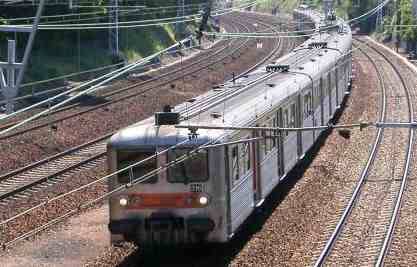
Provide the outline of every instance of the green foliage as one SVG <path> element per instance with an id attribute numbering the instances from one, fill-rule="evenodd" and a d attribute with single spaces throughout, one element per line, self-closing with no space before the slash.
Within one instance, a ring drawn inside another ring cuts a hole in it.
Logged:
<path id="1" fill-rule="evenodd" d="M 38 32 L 34 45 L 25 82 L 41 80 L 111 64 L 112 60 L 108 50 L 108 29 L 102 30 L 45 31 Z M 173 26 L 166 26 L 143 28 L 120 29 L 120 49 L 128 60 L 132 61 L 160 50 L 174 43 L 175 39 Z M 3 18 L 24 17 L 29 17 L 34 15 L 36 11 L 34 7 L 18 8 L 11 7 L 0 11 Z M 104 15 L 109 11 L 104 6 L 109 2 L 104 0 L 90 0 L 87 5 L 97 5 L 97 8 L 82 8 L 71 11 L 76 13 L 91 12 L 99 12 Z M 177 5 L 177 0 L 142 0 L 143 4 L 150 7 L 173 6 Z M 61 6 L 48 6 L 43 15 L 67 14 L 71 12 L 66 5 Z M 138 13 L 134 16 L 127 17 L 119 16 L 120 21 L 160 18 L 162 14 L 154 14 L 144 15 Z M 18 54 L 22 53 L 28 35 L 18 34 Z M 1 39 L 15 36 L 0 33 L 0 57 L 5 43 Z M 185 4 L 193 4 L 206 3 L 206 0 L 187 0 Z M 107 19 L 95 19 L 82 22 L 84 23 L 107 22 Z M 120 5 L 130 5 L 132 1 L 119 1 Z M 168 13 L 164 16 L 176 16 L 176 10 Z M 83 15 L 80 19 L 90 18 L 90 15 Z M 0 18 L 0 24 L 5 23 L 4 19 Z"/>
<path id="2" fill-rule="evenodd" d="M 399 12 L 399 18 L 400 16 L 399 24 L 404 25 L 415 25 L 417 22 L 416 18 L 413 16 L 412 9 L 412 0 L 402 0 L 400 1 Z M 413 41 L 417 39 L 417 32 L 416 28 L 412 27 L 403 27 L 405 28 L 401 28 L 400 35 L 401 38 L 406 41 Z"/>

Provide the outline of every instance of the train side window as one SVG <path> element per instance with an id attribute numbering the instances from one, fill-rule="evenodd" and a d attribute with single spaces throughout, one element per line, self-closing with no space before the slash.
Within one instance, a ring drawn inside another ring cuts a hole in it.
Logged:
<path id="1" fill-rule="evenodd" d="M 309 114 L 309 95 L 307 94 L 305 94 L 303 100 L 303 104 L 304 118 L 307 118 Z"/>
<path id="2" fill-rule="evenodd" d="M 266 137 L 266 131 L 261 131 L 260 134 L 261 137 L 264 137 L 259 141 L 260 155 L 260 160 L 263 160 L 265 156 L 267 153 L 267 145 L 265 135 Z M 262 127 L 265 127 L 265 125 L 262 125 Z"/>
<path id="3" fill-rule="evenodd" d="M 333 69 L 330 73 L 329 71 L 329 78 L 330 90 L 328 91 L 333 91 L 335 87 L 335 74 Z"/>
<path id="4" fill-rule="evenodd" d="M 238 145 L 234 145 L 236 146 L 232 146 L 230 150 L 230 157 L 229 157 L 231 161 L 231 176 L 233 179 L 234 180 L 238 180 L 239 178 L 239 152 Z"/>
<path id="5" fill-rule="evenodd" d="M 329 79 L 328 81 L 328 75 L 324 77 L 321 80 L 321 87 L 323 91 L 323 96 L 326 96 L 328 91 L 329 81 L 328 83 Z"/>
<path id="6" fill-rule="evenodd" d="M 190 155 L 188 158 L 181 162 L 168 169 L 168 176 L 167 181 L 173 183 L 179 183 L 202 182 L 209 180 L 208 165 L 208 153 L 206 150 L 202 150 L 197 153 Z M 168 152 L 168 161 L 172 162 L 180 158 L 189 153 L 190 149 L 174 149 Z"/>
<path id="7" fill-rule="evenodd" d="M 265 140 L 265 155 L 269 153 L 270 150 L 271 152 L 272 146 L 272 140 L 270 138 L 266 137 L 271 135 L 271 132 L 270 131 L 266 131 L 264 132 Z M 266 127 L 270 127 L 271 125 L 271 121 L 268 121 L 265 126 Z"/>
<path id="8" fill-rule="evenodd" d="M 318 82 L 318 80 L 315 84 L 314 90 L 314 94 L 313 99 L 314 99 L 313 108 L 316 109 L 320 104 L 320 98 L 321 98 Z"/>
<path id="9" fill-rule="evenodd" d="M 293 128 L 297 125 L 295 125 L 296 123 L 295 124 L 296 113 L 296 109 L 295 104 L 291 104 L 290 111 L 290 127 Z"/>
<path id="10" fill-rule="evenodd" d="M 149 173 L 157 168 L 157 161 L 156 157 L 145 161 L 137 166 L 131 168 L 118 174 L 118 183 L 128 183 L 132 180 L 137 179 Z M 141 161 L 154 155 L 156 155 L 154 151 L 141 152 L 135 151 L 118 151 L 117 156 L 117 169 L 119 170 L 128 167 L 128 166 Z M 155 175 L 147 179 L 141 183 L 156 183 L 159 176 Z"/>
<path id="11" fill-rule="evenodd" d="M 283 125 L 284 123 L 284 128 L 288 128 L 289 126 L 289 116 L 288 109 L 284 109 L 284 118 Z M 288 136 L 288 131 L 285 131 L 285 136 Z"/>
<path id="12" fill-rule="evenodd" d="M 239 144 L 240 148 L 239 147 L 240 156 L 240 160 L 239 164 L 240 174 L 242 177 L 249 169 L 250 171 L 250 143 L 243 143 Z"/>
<path id="13" fill-rule="evenodd" d="M 272 148 L 275 148 L 277 146 L 276 137 L 272 138 Z M 277 119 L 278 118 L 274 117 L 272 122 L 272 126 L 275 127 L 277 127 Z M 272 135 L 277 135 L 277 131 L 274 131 L 270 133 L 274 134 Z"/>

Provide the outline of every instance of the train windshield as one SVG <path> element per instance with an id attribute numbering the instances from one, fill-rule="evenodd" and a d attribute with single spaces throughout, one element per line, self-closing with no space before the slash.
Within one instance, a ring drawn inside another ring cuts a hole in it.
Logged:
<path id="1" fill-rule="evenodd" d="M 137 179 L 146 174 L 156 169 L 157 167 L 157 162 L 156 157 L 152 159 L 148 160 L 137 166 L 129 170 L 124 171 L 118 174 L 118 179 L 119 183 L 128 183 L 132 179 Z M 156 154 L 150 151 L 146 152 L 130 151 L 119 151 L 117 155 L 118 164 L 117 168 L 119 170 L 124 168 L 135 163 L 145 159 Z M 142 183 L 157 183 L 157 175 L 155 175 L 143 181 Z"/>
<path id="2" fill-rule="evenodd" d="M 200 182 L 207 181 L 209 177 L 208 170 L 208 152 L 204 150 L 194 154 L 188 158 L 184 161 L 175 165 L 168 170 L 168 181 L 174 183 L 181 183 Z M 168 161 L 170 162 L 174 161 L 187 154 L 191 150 L 183 149 L 174 149 L 168 153 Z"/>

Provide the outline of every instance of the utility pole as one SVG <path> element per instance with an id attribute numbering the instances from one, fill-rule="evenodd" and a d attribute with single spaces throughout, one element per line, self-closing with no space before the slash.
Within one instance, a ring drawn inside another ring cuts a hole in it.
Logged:
<path id="1" fill-rule="evenodd" d="M 110 2 L 110 6 L 108 10 L 109 12 L 109 21 L 111 25 L 110 29 L 109 30 L 109 46 L 110 54 L 113 56 L 118 57 L 119 55 L 119 14 L 118 1 L 120 0 L 111 0 Z"/>
<path id="2" fill-rule="evenodd" d="M 1 92 L 6 101 L 6 113 L 9 114 L 14 111 L 14 98 L 18 95 L 20 86 L 23 80 L 23 77 L 25 73 L 38 27 L 41 15 L 43 11 L 45 0 L 40 0 L 32 27 L 30 28 L 24 27 L 4 26 L 0 26 L 0 32 L 29 33 L 29 37 L 25 49 L 22 62 L 16 62 L 16 40 L 8 40 L 8 58 L 7 62 L 0 62 L 0 86 Z M 16 72 L 17 74 L 17 81 L 16 78 Z"/>

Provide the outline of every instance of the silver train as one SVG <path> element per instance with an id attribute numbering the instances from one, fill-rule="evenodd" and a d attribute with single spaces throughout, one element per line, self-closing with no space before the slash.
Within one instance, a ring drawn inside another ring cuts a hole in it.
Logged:
<path id="1" fill-rule="evenodd" d="M 350 85 L 352 36 L 348 24 L 314 35 L 293 51 L 275 62 L 267 64 L 232 82 L 228 82 L 202 95 L 166 111 L 121 130 L 112 137 L 108 144 L 108 157 L 109 171 L 113 172 L 147 158 L 151 159 L 113 176 L 109 183 L 110 191 L 124 185 L 126 189 L 112 195 L 109 201 L 110 220 L 109 225 L 111 240 L 114 244 L 125 241 L 137 242 L 143 245 L 210 243 L 220 243 L 229 241 L 245 220 L 263 201 L 313 145 L 322 131 L 284 132 L 273 134 L 259 131 L 200 129 L 195 133 L 169 125 L 179 119 L 181 125 L 296 127 L 326 125 L 332 118 L 339 107 Z M 304 9 L 294 11 L 294 17 L 314 20 L 317 28 L 321 22 L 320 14 Z M 136 184 L 130 182 L 147 174 L 147 179 Z M 194 150 L 203 145 L 204 149 Z"/>

